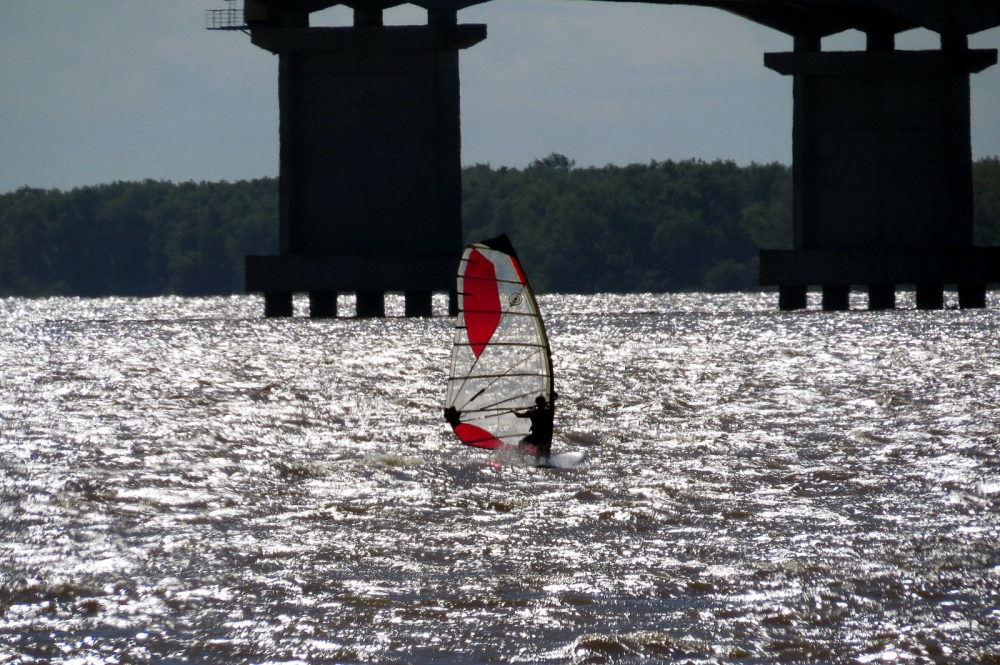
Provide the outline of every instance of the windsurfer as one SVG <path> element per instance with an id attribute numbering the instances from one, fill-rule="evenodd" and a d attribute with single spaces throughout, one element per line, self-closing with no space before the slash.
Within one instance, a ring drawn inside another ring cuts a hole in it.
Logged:
<path id="1" fill-rule="evenodd" d="M 457 427 L 460 423 L 460 413 L 453 405 L 444 410 L 444 418 L 453 428 Z"/>
<path id="2" fill-rule="evenodd" d="M 530 445 L 535 446 L 535 455 L 537 459 L 547 459 L 550 455 L 550 451 L 553 433 L 554 410 L 551 404 L 547 403 L 544 396 L 539 395 L 535 401 L 535 407 L 522 412 L 513 411 L 518 418 L 528 418 L 531 422 L 530 433 L 520 441 L 519 446 L 524 447 Z M 553 403 L 557 395 L 552 393 L 551 398 Z"/>

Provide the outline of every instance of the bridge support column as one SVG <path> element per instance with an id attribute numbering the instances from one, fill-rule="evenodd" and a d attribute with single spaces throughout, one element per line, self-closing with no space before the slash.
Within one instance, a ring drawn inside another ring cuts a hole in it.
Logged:
<path id="1" fill-rule="evenodd" d="M 943 285 L 939 283 L 917 283 L 915 295 L 916 303 L 916 308 L 924 310 L 938 310 L 943 308 Z"/>
<path id="2" fill-rule="evenodd" d="M 807 287 L 796 285 L 783 285 L 779 287 L 779 309 L 783 311 L 789 311 L 807 308 Z"/>
<path id="3" fill-rule="evenodd" d="M 379 318 L 385 316 L 384 292 L 378 291 L 358 291 L 356 294 L 356 316 L 359 318 Z"/>
<path id="4" fill-rule="evenodd" d="M 958 284 L 959 307 L 964 309 L 975 308 L 985 308 L 986 294 L 986 285 L 981 283 L 975 284 Z"/>
<path id="5" fill-rule="evenodd" d="M 309 312 L 310 318 L 337 318 L 337 293 L 328 291 L 310 291 L 309 296 L 309 302 L 310 308 Z"/>
<path id="6" fill-rule="evenodd" d="M 761 252 L 761 285 L 798 290 L 802 285 L 885 284 L 918 284 L 918 306 L 936 307 L 941 284 L 971 284 L 966 302 L 979 303 L 978 284 L 1000 282 L 1000 262 L 993 248 L 972 247 L 972 199 L 969 76 L 997 63 L 997 50 L 968 50 L 962 40 L 944 40 L 942 51 L 894 51 L 891 34 L 871 32 L 868 52 L 821 52 L 818 43 L 796 39 L 796 52 L 765 54 L 765 65 L 794 79 L 793 178 L 793 250 Z M 843 287 L 824 286 L 824 308 L 843 305 Z M 875 290 L 876 308 L 887 308 L 888 292 Z M 784 297 L 778 305 L 786 310 Z"/>
<path id="7" fill-rule="evenodd" d="M 358 316 L 384 316 L 383 292 L 398 291 L 423 294 L 454 289 L 454 272 L 462 247 L 461 210 L 460 110 L 458 52 L 486 38 L 484 25 L 461 25 L 435 15 L 432 26 L 381 26 L 380 12 L 363 5 L 353 28 L 288 27 L 271 24 L 250 29 L 253 43 L 279 56 L 280 154 L 279 199 L 279 256 L 247 257 L 246 286 L 249 292 L 279 293 L 310 292 L 313 316 L 330 316 L 329 294 L 351 290 L 358 294 Z M 429 312 L 429 296 L 415 295 L 408 299 L 407 315 L 424 316 Z M 266 306 L 267 315 L 287 315 L 282 308 Z"/>
<path id="8" fill-rule="evenodd" d="M 895 309 L 895 284 L 870 284 L 868 288 L 869 298 L 868 309 L 872 311 L 889 310 Z"/>
<path id="9" fill-rule="evenodd" d="M 849 301 L 850 285 L 824 285 L 822 288 L 822 307 L 824 311 L 847 311 L 849 308 Z"/>
<path id="10" fill-rule="evenodd" d="M 265 299 L 265 316 L 270 318 L 285 317 L 289 317 L 293 316 L 293 295 L 291 291 L 268 291 L 264 293 Z"/>
<path id="11" fill-rule="evenodd" d="M 433 315 L 432 298 L 432 292 L 427 290 L 422 290 L 418 291 L 408 291 L 404 293 L 404 312 L 406 317 L 430 317 Z"/>

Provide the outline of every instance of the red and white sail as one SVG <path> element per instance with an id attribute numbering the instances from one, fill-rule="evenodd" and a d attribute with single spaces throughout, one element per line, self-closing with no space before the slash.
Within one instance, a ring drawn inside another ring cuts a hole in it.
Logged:
<path id="1" fill-rule="evenodd" d="M 445 407 L 458 410 L 459 420 L 453 429 L 463 444 L 490 449 L 517 444 L 529 433 L 530 421 L 514 414 L 534 408 L 536 397 L 543 396 L 548 404 L 552 404 L 553 382 L 549 344 L 534 295 L 514 250 L 506 234 L 493 239 L 471 244 L 464 251 L 457 276 L 458 312 Z"/>

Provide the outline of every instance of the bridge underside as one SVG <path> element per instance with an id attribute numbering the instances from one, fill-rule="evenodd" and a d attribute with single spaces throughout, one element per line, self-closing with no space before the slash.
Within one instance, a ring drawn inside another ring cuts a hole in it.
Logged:
<path id="1" fill-rule="evenodd" d="M 1000 25 L 1000 4 L 992 0 L 966 0 L 962 2 L 947 0 L 693 0 L 600 0 L 607 2 L 643 2 L 649 4 L 699 6 L 722 9 L 797 38 L 805 39 L 825 37 L 852 29 L 867 33 L 896 33 L 920 27 L 945 35 L 968 35 Z"/>
<path id="2" fill-rule="evenodd" d="M 782 309 L 805 308 L 807 286 L 823 286 L 825 309 L 846 309 L 850 285 L 868 285 L 871 309 L 893 308 L 897 284 L 916 284 L 918 307 L 941 307 L 943 285 L 957 284 L 962 306 L 983 307 L 986 283 L 1000 282 L 1000 248 L 973 248 L 969 76 L 996 63 L 996 50 L 969 50 L 967 35 L 1000 25 L 1000 3 L 995 0 L 694 0 L 638 0 L 654 4 L 697 5 L 725 10 L 793 36 L 793 52 L 766 54 L 765 66 L 794 79 L 793 176 L 793 250 L 761 252 L 761 285 L 779 287 Z M 254 43 L 279 55 L 281 126 L 280 223 L 281 257 L 247 257 L 247 290 L 265 292 L 268 315 L 291 315 L 291 292 L 309 291 L 313 316 L 334 316 L 337 291 L 356 291 L 359 315 L 381 315 L 382 291 L 405 291 L 408 315 L 429 315 L 431 291 L 453 289 L 448 257 L 457 260 L 461 242 L 461 198 L 458 51 L 485 39 L 485 26 L 457 25 L 457 10 L 487 0 L 413 0 L 428 11 L 428 26 L 383 27 L 382 10 L 402 3 L 396 0 L 245 0 L 245 15 Z M 941 34 L 940 51 L 896 52 L 895 34 L 918 26 Z M 309 13 L 337 4 L 352 7 L 356 24 L 350 28 L 308 28 Z M 822 52 L 821 38 L 851 29 L 867 33 L 866 52 Z"/>

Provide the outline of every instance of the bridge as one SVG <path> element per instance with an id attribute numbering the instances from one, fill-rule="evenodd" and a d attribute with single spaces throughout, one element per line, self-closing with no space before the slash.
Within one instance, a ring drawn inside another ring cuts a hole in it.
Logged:
<path id="1" fill-rule="evenodd" d="M 809 286 L 822 286 L 824 310 L 846 310 L 851 286 L 867 286 L 870 309 L 894 309 L 896 285 L 915 284 L 918 308 L 941 308 L 945 285 L 957 285 L 961 307 L 984 307 L 987 283 L 1000 282 L 1000 248 L 972 246 L 972 175 L 969 76 L 997 63 L 997 51 L 969 49 L 968 35 L 1000 25 L 1000 0 L 639 0 L 649 4 L 705 6 L 725 10 L 793 37 L 793 51 L 764 55 L 764 65 L 793 79 L 793 250 L 761 250 L 760 285 L 778 287 L 780 309 L 804 309 Z M 246 257 L 246 290 L 264 293 L 266 316 L 291 316 L 294 292 L 309 292 L 311 317 L 336 316 L 337 292 L 357 293 L 357 316 L 384 316 L 384 292 L 403 291 L 407 316 L 430 316 L 433 291 L 453 292 L 455 261 L 462 244 L 459 81 L 458 52 L 486 39 L 486 25 L 458 23 L 459 10 L 489 0 L 411 0 L 428 12 L 426 26 L 384 26 L 383 10 L 405 3 L 393 0 L 244 0 L 243 8 L 208 12 L 209 29 L 245 29 L 254 44 L 279 56 L 280 158 L 279 191 L 279 255 Z M 896 51 L 895 35 L 917 27 L 940 34 L 939 50 Z M 339 4 L 353 9 L 353 27 L 309 27 L 309 14 Z M 824 52 L 822 38 L 853 29 L 866 34 L 866 51 Z"/>

